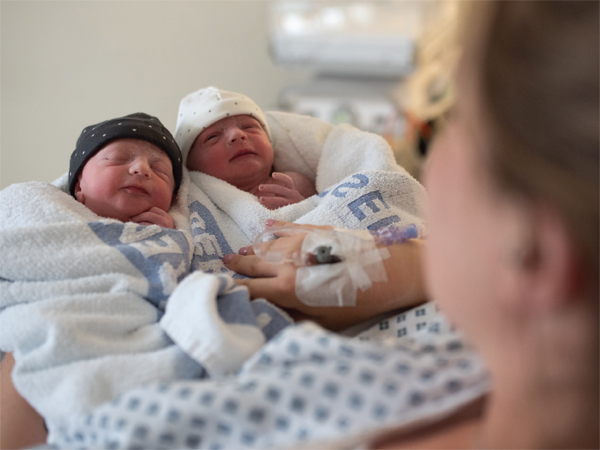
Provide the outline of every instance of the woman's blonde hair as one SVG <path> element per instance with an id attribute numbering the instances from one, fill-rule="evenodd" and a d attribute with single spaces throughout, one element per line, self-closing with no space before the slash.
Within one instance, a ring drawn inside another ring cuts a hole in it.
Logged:
<path id="1" fill-rule="evenodd" d="M 479 95 L 489 121 L 490 142 L 495 144 L 489 149 L 492 174 L 501 187 L 524 197 L 548 202 L 558 210 L 568 227 L 573 239 L 585 259 L 591 288 L 598 292 L 599 252 L 599 118 L 599 3 L 595 1 L 498 1 L 489 5 L 488 26 L 480 43 L 481 62 L 478 66 Z"/>

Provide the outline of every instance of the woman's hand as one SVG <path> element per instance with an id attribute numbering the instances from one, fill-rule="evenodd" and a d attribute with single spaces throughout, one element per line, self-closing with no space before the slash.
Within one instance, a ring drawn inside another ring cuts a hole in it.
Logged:
<path id="1" fill-rule="evenodd" d="M 271 264 L 256 255 L 254 247 L 250 246 L 239 249 L 240 255 L 225 255 L 223 261 L 228 268 L 237 272 L 255 278 L 253 279 L 236 280 L 237 284 L 248 286 L 252 298 L 267 298 L 283 308 L 293 310 L 293 314 L 302 311 L 308 314 L 313 308 L 306 306 L 296 297 L 295 290 L 296 266 L 292 263 Z M 298 233 L 275 232 L 281 237 L 274 241 L 268 242 L 268 250 L 292 254 L 300 251 L 305 236 L 312 230 L 329 230 L 333 228 L 328 226 L 298 225 L 281 221 L 268 220 L 266 228 L 283 227 L 297 229 Z M 320 310 L 324 308 L 316 308 Z"/>
<path id="2" fill-rule="evenodd" d="M 42 417 L 38 414 L 16 390 L 13 384 L 11 375 L 15 362 L 11 353 L 7 353 L 0 364 L 0 449 L 10 449 L 29 448 L 33 446 L 42 444 L 46 442 L 47 434 Z"/>
<path id="3" fill-rule="evenodd" d="M 130 221 L 144 225 L 157 225 L 162 227 L 174 229 L 175 228 L 173 218 L 165 211 L 157 207 L 152 207 L 152 208 L 131 218 Z"/>
<path id="4" fill-rule="evenodd" d="M 307 306 L 298 299 L 295 292 L 295 284 L 297 267 L 293 263 L 273 264 L 268 263 L 254 254 L 253 250 L 250 246 L 245 256 L 232 254 L 226 255 L 223 260 L 228 269 L 256 278 L 252 279 L 235 280 L 238 284 L 248 286 L 251 298 L 265 298 L 287 311 L 294 320 L 313 320 L 334 331 L 343 329 L 362 320 L 362 314 L 360 319 L 355 320 L 354 315 L 347 312 L 355 308 L 323 307 L 315 307 Z"/>
<path id="5" fill-rule="evenodd" d="M 388 247 L 391 257 L 383 262 L 388 278 L 388 283 L 374 283 L 372 287 L 366 291 L 357 293 L 357 304 L 353 307 L 314 307 L 305 305 L 296 297 L 295 288 L 297 267 L 293 263 L 271 264 L 256 255 L 253 246 L 240 249 L 241 255 L 225 255 L 223 261 L 228 268 L 242 274 L 254 277 L 254 279 L 236 280 L 238 284 L 247 286 L 252 298 L 264 298 L 285 309 L 296 319 L 311 319 L 332 330 L 339 330 L 389 311 L 418 304 L 424 301 L 425 297 L 421 272 L 421 260 L 422 243 L 413 241 L 402 244 Z M 272 242 L 272 250 L 284 251 L 289 254 L 300 250 L 305 235 L 294 233 L 280 238 Z M 333 228 L 291 224 L 279 221 L 269 221 L 269 227 L 280 226 L 288 226 L 309 231 L 313 229 L 331 229 Z"/>

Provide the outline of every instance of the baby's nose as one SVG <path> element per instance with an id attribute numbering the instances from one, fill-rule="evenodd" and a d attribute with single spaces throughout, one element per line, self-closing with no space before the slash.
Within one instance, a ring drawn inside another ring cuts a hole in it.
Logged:
<path id="1" fill-rule="evenodd" d="M 240 139 L 244 141 L 247 137 L 243 130 L 238 127 L 231 127 L 229 131 L 229 142 L 232 143 Z"/>
<path id="2" fill-rule="evenodd" d="M 150 173 L 150 167 L 147 161 L 143 159 L 139 158 L 135 159 L 137 160 L 134 160 L 130 167 L 130 173 L 136 175 L 141 175 L 145 177 L 149 177 Z"/>

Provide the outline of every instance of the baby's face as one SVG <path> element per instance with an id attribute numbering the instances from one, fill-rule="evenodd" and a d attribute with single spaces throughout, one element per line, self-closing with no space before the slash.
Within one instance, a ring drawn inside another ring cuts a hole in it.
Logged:
<path id="1" fill-rule="evenodd" d="M 269 176 L 273 162 L 273 149 L 267 133 L 256 119 L 248 115 L 237 115 L 222 119 L 208 127 L 197 137 L 190 150 L 187 160 L 187 166 L 190 170 L 201 171 L 241 188 L 250 178 L 265 178 Z"/>
<path id="2" fill-rule="evenodd" d="M 112 142 L 98 152 L 85 164 L 75 188 L 75 197 L 94 212 L 102 217 L 113 218 L 126 222 L 133 217 L 155 206 L 167 212 L 171 203 L 175 184 L 171 162 L 166 153 L 148 142 L 136 139 L 120 139 Z"/>

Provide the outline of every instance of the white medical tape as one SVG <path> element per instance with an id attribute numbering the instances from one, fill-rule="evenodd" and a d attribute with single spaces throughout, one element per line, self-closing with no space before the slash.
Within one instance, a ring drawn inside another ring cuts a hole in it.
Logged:
<path id="1" fill-rule="evenodd" d="M 385 248 L 378 249 L 372 235 L 368 232 L 350 232 L 338 230 L 318 230 L 307 234 L 302 244 L 302 254 L 314 254 L 318 247 L 330 247 L 330 254 L 340 257 L 342 262 L 312 265 L 298 268 L 296 273 L 295 292 L 298 299 L 308 306 L 355 306 L 357 290 L 365 291 L 372 287 L 373 282 L 386 282 L 387 278 L 384 265 L 382 261 L 390 256 L 389 251 Z"/>

